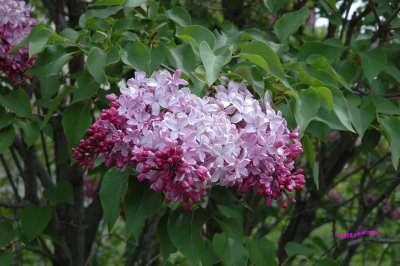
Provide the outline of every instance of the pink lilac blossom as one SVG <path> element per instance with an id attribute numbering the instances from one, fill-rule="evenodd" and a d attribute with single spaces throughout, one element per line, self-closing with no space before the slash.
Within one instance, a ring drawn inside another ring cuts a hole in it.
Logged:
<path id="1" fill-rule="evenodd" d="M 240 193 L 246 193 L 250 188 L 265 197 L 265 204 L 270 205 L 272 201 L 280 199 L 282 208 L 287 206 L 287 199 L 294 205 L 295 201 L 288 193 L 304 188 L 305 180 L 302 169 L 295 169 L 294 161 L 303 150 L 298 137 L 298 128 L 290 132 L 282 115 L 273 109 L 266 94 L 262 106 L 251 94 L 243 84 L 231 81 L 225 86 L 217 86 L 215 97 L 206 96 L 201 98 L 191 93 L 188 87 L 178 88 L 189 83 L 180 78 L 179 69 L 172 75 L 166 71 L 158 71 L 153 78 L 146 78 L 144 72 L 136 72 L 135 78 L 127 80 L 127 86 L 120 87 L 121 95 L 112 94 L 107 97 L 110 102 L 110 108 L 103 111 L 98 119 L 87 131 L 89 137 L 81 141 L 79 146 L 73 149 L 73 154 L 79 165 L 93 167 L 94 160 L 98 157 L 104 157 L 106 167 L 116 166 L 120 168 L 133 167 L 138 173 L 137 180 L 150 182 L 150 189 L 164 193 L 166 202 L 182 201 L 184 209 L 190 209 L 190 202 L 198 203 L 212 185 L 218 185 L 234 188 Z"/>
<path id="2" fill-rule="evenodd" d="M 25 1 L 7 0 L 0 0 L 0 71 L 4 72 L 14 83 L 24 82 L 24 79 L 18 80 L 22 77 L 29 78 L 29 76 L 24 74 L 31 66 L 34 60 L 33 58 L 29 58 L 28 47 L 24 47 L 18 51 L 14 53 L 7 54 L 7 52 L 13 48 L 30 34 L 32 27 L 36 24 L 35 19 L 30 16 L 34 8 L 29 4 L 25 4 Z"/>

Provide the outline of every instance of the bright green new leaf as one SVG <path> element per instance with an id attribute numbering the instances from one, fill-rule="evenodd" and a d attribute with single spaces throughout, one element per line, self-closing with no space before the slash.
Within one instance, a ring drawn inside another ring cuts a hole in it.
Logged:
<path id="1" fill-rule="evenodd" d="M 254 240 L 250 240 L 247 244 L 247 245 L 249 252 L 250 261 L 256 266 L 274 265 L 275 261 L 276 253 L 276 248 L 273 242 L 270 240 L 266 238 L 262 238 L 260 239 Z"/>
<path id="2" fill-rule="evenodd" d="M 88 71 L 94 78 L 98 83 L 103 84 L 107 83 L 107 78 L 104 71 L 104 67 L 106 64 L 106 56 L 104 52 L 100 49 L 96 47 L 94 47 L 89 54 L 87 60 L 87 67 Z"/>
<path id="3" fill-rule="evenodd" d="M 274 30 L 276 35 L 281 42 L 285 41 L 288 37 L 296 31 L 300 26 L 304 24 L 307 19 L 309 15 L 308 9 L 307 5 L 304 5 L 301 9 L 296 11 L 290 12 L 285 14 L 277 20 L 274 26 Z"/>
<path id="4" fill-rule="evenodd" d="M 47 226 L 51 219 L 52 215 L 52 211 L 50 207 L 46 206 L 39 206 L 32 204 L 30 204 L 23 209 L 20 216 L 21 224 L 21 228 L 27 237 L 29 241 L 31 241 L 40 235 L 44 230 Z"/>
<path id="5" fill-rule="evenodd" d="M 27 94 L 24 89 L 20 88 L 16 88 L 13 90 L 8 94 L 6 95 L 0 95 L 0 104 L 6 108 L 13 112 L 18 116 L 28 118 L 32 117 L 32 113 L 29 96 Z"/>
<path id="6" fill-rule="evenodd" d="M 0 154 L 6 151 L 10 146 L 13 142 L 15 137 L 15 133 L 14 128 L 13 126 L 9 126 L 0 130 Z"/>
<path id="7" fill-rule="evenodd" d="M 361 61 L 361 65 L 365 76 L 368 80 L 371 83 L 374 78 L 382 72 L 385 68 L 387 64 L 387 58 L 385 50 L 382 48 L 376 48 L 372 50 L 364 53 L 360 53 Z"/>
<path id="8" fill-rule="evenodd" d="M 104 213 L 104 218 L 106 223 L 108 227 L 110 233 L 119 215 L 122 199 L 125 195 L 128 188 L 129 175 L 129 171 L 126 169 L 123 171 L 115 167 L 107 171 L 103 178 L 99 194 L 102 206 Z"/>
<path id="9" fill-rule="evenodd" d="M 241 57 L 248 59 L 261 67 L 266 71 L 274 76 L 280 80 L 285 86 L 290 87 L 286 79 L 286 75 L 283 69 L 278 57 L 271 47 L 270 47 L 265 43 L 261 41 L 254 41 L 244 46 L 239 55 Z"/>
<path id="10" fill-rule="evenodd" d="M 150 189 L 147 185 L 140 183 L 135 180 L 131 180 L 129 183 L 129 186 L 127 194 L 125 198 L 124 208 L 126 215 L 126 233 L 128 236 L 132 235 L 137 240 L 139 236 L 147 218 L 148 218 L 155 214 L 160 208 L 162 204 L 161 194 Z"/>
<path id="11" fill-rule="evenodd" d="M 229 61 L 231 57 L 232 51 L 231 47 L 226 47 L 226 51 L 219 55 L 215 55 L 211 48 L 210 47 L 207 42 L 203 41 L 200 45 L 200 57 L 203 63 L 206 73 L 207 82 L 208 86 L 211 86 L 217 79 L 220 73 L 222 67 Z"/>
<path id="12" fill-rule="evenodd" d="M 78 144 L 80 139 L 84 136 L 87 128 L 91 125 L 92 121 L 90 106 L 88 103 L 80 102 L 71 105 L 67 107 L 63 114 L 62 121 L 62 125 L 67 139 L 70 146 L 72 147 Z"/>
<path id="13" fill-rule="evenodd" d="M 392 163 L 393 165 L 396 170 L 398 169 L 398 164 L 400 156 L 400 119 L 397 117 L 384 116 L 386 117 L 379 117 L 378 120 L 384 128 L 388 134 L 388 139 L 390 142 L 391 155 L 392 159 Z"/>
<path id="14" fill-rule="evenodd" d="M 74 203 L 74 193 L 72 185 L 67 181 L 63 180 L 63 181 L 58 182 L 55 188 L 54 189 L 50 189 L 46 188 L 43 193 L 43 197 L 48 200 L 55 203 L 67 203 L 73 205 Z"/>
<path id="15" fill-rule="evenodd" d="M 168 17 L 179 25 L 182 26 L 187 26 L 192 24 L 190 14 L 183 8 L 179 6 L 176 6 L 166 12 L 166 14 Z"/>
<path id="16" fill-rule="evenodd" d="M 205 247 L 205 241 L 200 234 L 201 229 L 206 221 L 209 219 L 209 213 L 203 209 L 199 209 L 191 212 L 183 212 L 180 210 L 175 211 L 170 214 L 168 222 L 168 231 L 171 241 L 178 249 L 182 254 L 188 258 L 192 265 L 198 265 L 201 255 Z"/>
<path id="17" fill-rule="evenodd" d="M 215 41 L 215 37 L 213 33 L 211 31 L 204 27 L 199 25 L 191 25 L 189 26 L 181 27 L 177 27 L 176 32 L 177 37 L 183 40 L 192 44 L 198 48 L 200 48 L 200 43 L 203 41 L 207 42 L 210 48 L 213 49 L 214 47 Z"/>

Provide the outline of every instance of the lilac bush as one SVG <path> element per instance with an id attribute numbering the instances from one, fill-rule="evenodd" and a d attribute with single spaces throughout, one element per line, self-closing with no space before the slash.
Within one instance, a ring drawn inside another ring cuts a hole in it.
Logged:
<path id="1" fill-rule="evenodd" d="M 33 63 L 33 59 L 29 58 L 28 48 L 27 46 L 14 53 L 7 53 L 29 35 L 33 26 L 35 25 L 36 21 L 31 15 L 33 8 L 30 4 L 26 4 L 24 1 L 8 0 L 1 0 L 0 9 L 0 71 L 4 72 L 14 83 L 18 83 L 18 78 L 26 72 Z"/>
<path id="2" fill-rule="evenodd" d="M 245 193 L 251 188 L 264 197 L 267 206 L 274 200 L 280 199 L 282 208 L 287 206 L 286 199 L 295 204 L 295 199 L 288 194 L 297 189 L 302 189 L 305 182 L 302 169 L 295 169 L 294 162 L 302 151 L 302 147 L 298 137 L 297 129 L 290 132 L 285 121 L 280 112 L 275 112 L 270 103 L 266 92 L 262 106 L 242 84 L 230 80 L 226 86 L 217 86 L 215 97 L 206 96 L 201 98 L 191 93 L 188 87 L 179 88 L 189 84 L 181 78 L 179 69 L 172 76 L 169 72 L 161 70 L 156 73 L 154 78 L 146 78 L 144 72 L 135 72 L 135 78 L 128 80 L 126 86 L 120 86 L 121 96 L 113 94 L 106 96 L 111 101 L 109 109 L 103 110 L 97 121 L 87 131 L 89 138 L 80 141 L 80 146 L 73 149 L 73 154 L 79 165 L 88 165 L 91 169 L 97 156 L 104 158 L 106 167 L 118 166 L 118 168 L 133 167 L 138 173 L 138 180 L 151 182 L 150 188 L 156 191 L 165 193 L 165 202 L 182 201 L 185 209 L 190 209 L 190 202 L 198 203 L 212 185 L 217 185 L 234 188 L 240 193 Z"/>

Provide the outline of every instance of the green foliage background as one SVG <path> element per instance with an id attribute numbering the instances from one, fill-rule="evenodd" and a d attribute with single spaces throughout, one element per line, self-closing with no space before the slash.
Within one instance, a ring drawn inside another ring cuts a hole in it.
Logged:
<path id="1" fill-rule="evenodd" d="M 400 22 L 398 1 L 310 1 L 274 0 L 255 1 L 221 0 L 209 1 L 99 0 L 94 2 L 34 0 L 35 16 L 43 23 L 36 26 L 30 35 L 20 46 L 29 45 L 29 53 L 37 59 L 28 73 L 34 77 L 27 86 L 13 86 L 6 76 L 0 76 L 0 155 L 4 171 L 0 171 L 0 265 L 315 265 L 398 265 L 400 261 L 398 218 L 394 219 L 382 207 L 391 203 L 391 210 L 400 207 L 398 188 L 400 181 L 398 168 L 400 155 Z M 107 107 L 106 94 L 118 91 L 117 82 L 132 77 L 135 70 L 145 71 L 149 75 L 159 68 L 171 69 L 180 68 L 195 94 L 203 96 L 212 92 L 221 75 L 246 83 L 255 97 L 261 99 L 268 89 L 275 106 L 287 120 L 290 128 L 300 125 L 304 153 L 296 165 L 304 168 L 307 179 L 306 190 L 296 193 L 297 204 L 284 209 L 277 205 L 265 207 L 262 199 L 251 193 L 240 198 L 229 190 L 215 187 L 209 192 L 208 203 L 186 212 L 177 204 L 166 205 L 159 194 L 138 183 L 131 171 L 107 170 L 99 160 L 91 171 L 79 168 L 71 158 L 71 148 L 77 145 L 100 110 Z M 335 234 L 375 229 L 381 233 L 380 237 L 371 236 L 349 239 L 338 238 Z M 84 177 L 101 183 L 92 200 L 84 197 Z M 317 17 L 328 18 L 328 27 L 315 27 Z M 354 14 L 348 14 L 354 2 L 359 4 Z M 339 203 L 332 196 L 332 190 L 340 197 Z"/>

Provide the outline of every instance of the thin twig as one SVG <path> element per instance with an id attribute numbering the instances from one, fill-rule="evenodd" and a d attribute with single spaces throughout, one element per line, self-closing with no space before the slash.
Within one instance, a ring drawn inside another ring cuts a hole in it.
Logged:
<path id="1" fill-rule="evenodd" d="M 3 155 L 0 154 L 0 159 L 6 172 L 7 176 L 7 177 L 15 195 L 18 201 L 21 201 L 21 199 L 18 193 L 18 190 L 14 182 L 12 177 L 11 172 L 6 161 L 3 156 Z"/>

